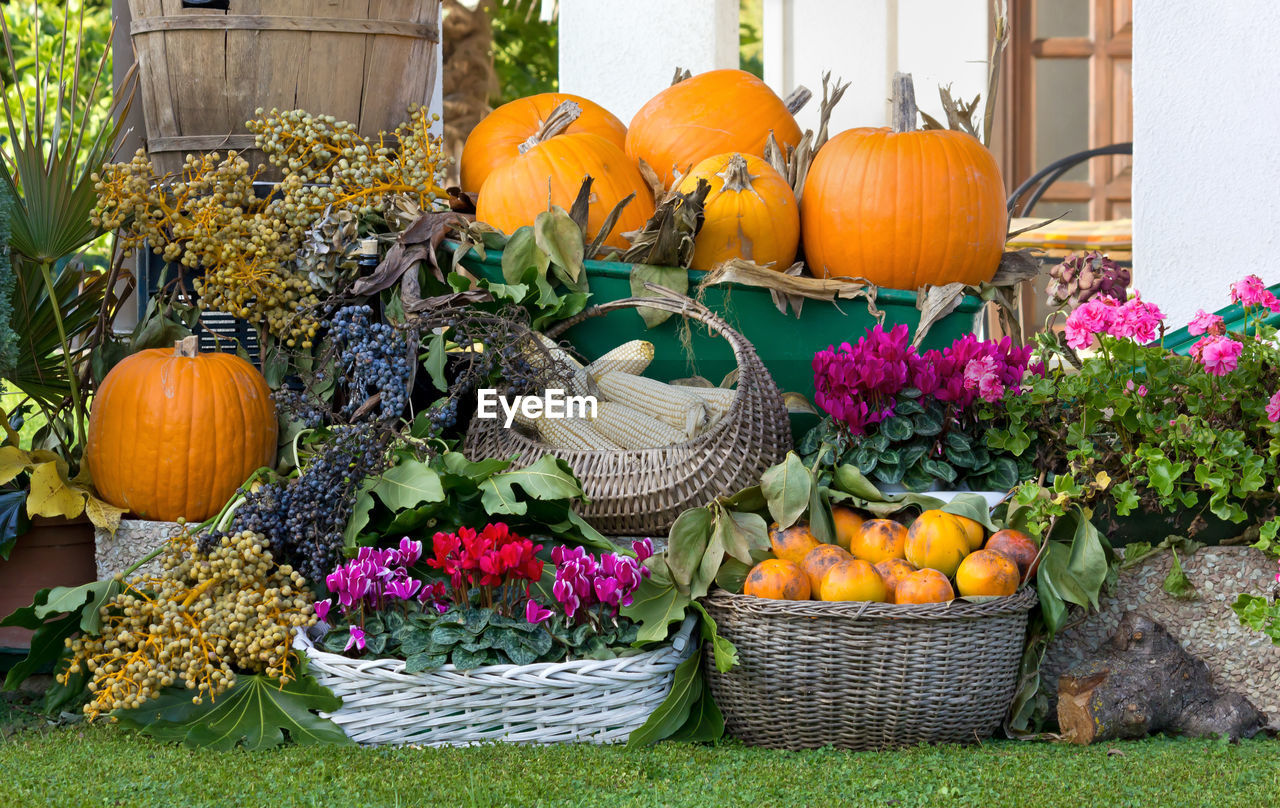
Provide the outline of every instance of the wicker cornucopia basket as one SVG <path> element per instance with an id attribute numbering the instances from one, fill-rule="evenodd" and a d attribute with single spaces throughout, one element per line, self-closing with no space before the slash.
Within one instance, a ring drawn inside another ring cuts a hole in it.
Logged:
<path id="1" fill-rule="evenodd" d="M 678 515 L 689 508 L 701 507 L 717 497 L 757 484 L 763 472 L 783 459 L 792 446 L 788 413 L 776 386 L 749 341 L 705 307 L 683 295 L 665 290 L 670 296 L 655 298 L 628 298 L 601 304 L 560 323 L 545 333 L 553 338 L 583 320 L 623 309 L 650 307 L 695 319 L 730 342 L 739 370 L 737 393 L 727 413 L 703 433 L 684 443 L 648 449 L 613 451 L 578 451 L 552 448 L 493 419 L 473 419 L 464 443 L 465 455 L 474 460 L 491 457 L 514 458 L 514 468 L 527 466 L 549 453 L 566 461 L 580 480 L 588 500 L 579 513 L 603 534 L 632 536 L 665 535 Z"/>
<path id="2" fill-rule="evenodd" d="M 957 601 L 926 605 L 768 600 L 716 590 L 703 601 L 721 636 L 734 643 L 740 663 L 726 673 L 717 673 L 710 650 L 704 656 L 704 671 L 715 700 L 725 716 L 726 732 L 751 745 L 794 750 L 826 746 L 865 749 L 948 742 L 975 742 L 991 736 L 1000 726 L 1016 690 L 1029 610 L 1038 602 L 1034 588 L 1023 588 L 1013 595 L 980 602 Z"/>

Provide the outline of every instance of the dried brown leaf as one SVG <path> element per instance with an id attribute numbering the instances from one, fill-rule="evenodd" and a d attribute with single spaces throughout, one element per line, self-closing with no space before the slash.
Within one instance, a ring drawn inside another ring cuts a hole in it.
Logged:
<path id="1" fill-rule="evenodd" d="M 922 312 L 911 343 L 913 347 L 918 347 L 926 337 L 933 325 L 951 313 L 959 306 L 967 287 L 964 283 L 955 282 L 937 286 L 926 285 L 917 290 L 917 308 Z"/>

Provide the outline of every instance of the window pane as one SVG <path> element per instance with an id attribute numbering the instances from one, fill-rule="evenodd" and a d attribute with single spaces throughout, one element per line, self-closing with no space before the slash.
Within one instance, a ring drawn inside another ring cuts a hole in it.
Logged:
<path id="1" fill-rule="evenodd" d="M 1035 0 L 1035 34 L 1037 38 L 1062 37 L 1090 37 L 1089 0 Z"/>
<path id="2" fill-rule="evenodd" d="M 1090 107 L 1089 66 L 1086 59 L 1040 59 L 1035 62 L 1035 126 L 1034 169 L 1038 171 L 1054 161 L 1089 148 Z M 1090 168 L 1086 162 L 1066 173 L 1061 179 L 1088 181 Z"/>

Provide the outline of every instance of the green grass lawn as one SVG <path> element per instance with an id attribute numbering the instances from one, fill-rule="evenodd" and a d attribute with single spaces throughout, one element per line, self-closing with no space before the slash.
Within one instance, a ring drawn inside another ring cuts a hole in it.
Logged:
<path id="1" fill-rule="evenodd" d="M 1234 745 L 1211 741 L 1156 739 L 1083 748 L 1049 743 L 993 742 L 977 747 L 922 747 L 890 752 L 854 753 L 832 750 L 791 753 L 751 749 L 729 741 L 717 746 L 666 744 L 640 750 L 585 746 L 519 747 L 495 745 L 463 749 L 320 749 L 293 747 L 273 751 L 213 753 L 160 744 L 116 728 L 102 726 L 45 730 L 23 729 L 0 741 L 0 806 L 126 806 L 130 808 L 220 806 L 326 806 L 706 806 L 783 806 L 908 808 L 915 806 L 1121 807 L 1236 806 L 1255 808 L 1280 804 L 1280 742 L 1258 739 Z"/>

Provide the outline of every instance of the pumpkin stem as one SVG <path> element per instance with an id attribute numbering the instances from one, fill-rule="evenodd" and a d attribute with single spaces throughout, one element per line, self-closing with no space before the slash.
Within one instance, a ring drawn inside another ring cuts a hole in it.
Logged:
<path id="1" fill-rule="evenodd" d="M 741 154 L 736 153 L 731 156 L 725 169 L 717 174 L 724 181 L 721 192 L 735 192 L 740 193 L 750 190 L 752 186 L 752 181 L 756 178 L 749 173 L 747 161 Z"/>
<path id="2" fill-rule="evenodd" d="M 677 66 L 671 83 L 672 86 L 692 77 L 692 74 L 690 70 Z"/>
<path id="3" fill-rule="evenodd" d="M 793 116 L 799 112 L 811 99 L 813 94 L 807 87 L 802 85 L 796 87 L 787 97 L 784 101 L 785 106 Z"/>
<path id="4" fill-rule="evenodd" d="M 899 133 L 914 131 L 916 127 L 918 109 L 916 104 L 912 77 L 910 73 L 896 72 L 893 78 L 892 89 L 892 132 Z"/>
<path id="5" fill-rule="evenodd" d="M 194 357 L 198 355 L 198 346 L 199 340 L 197 336 L 193 335 L 189 335 L 180 340 L 174 342 L 174 357 Z"/>
<path id="6" fill-rule="evenodd" d="M 581 116 L 583 110 L 578 103 L 570 100 L 561 103 L 549 114 L 537 133 L 528 138 L 518 149 L 522 155 L 535 146 L 561 133 Z"/>

